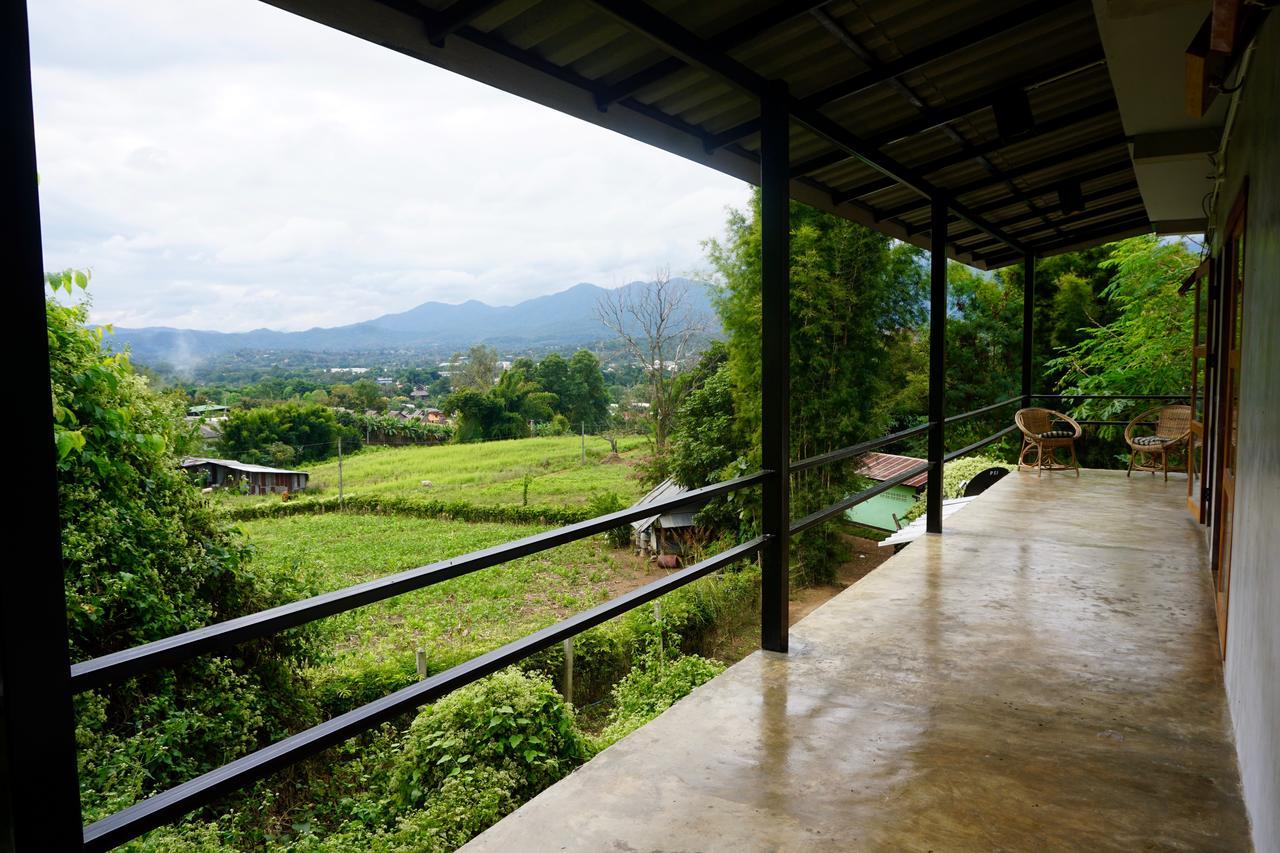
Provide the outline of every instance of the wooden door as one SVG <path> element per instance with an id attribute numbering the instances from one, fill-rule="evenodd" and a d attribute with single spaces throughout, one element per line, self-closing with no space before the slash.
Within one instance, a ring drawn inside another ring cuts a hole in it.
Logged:
<path id="1" fill-rule="evenodd" d="M 1217 386 L 1219 400 L 1216 436 L 1218 468 L 1217 477 L 1217 522 L 1214 533 L 1215 561 L 1213 575 L 1218 626 L 1222 653 L 1225 657 L 1226 646 L 1236 478 L 1241 361 L 1242 357 L 1243 303 L 1245 282 L 1245 196 L 1243 192 L 1233 208 L 1225 229 L 1221 270 L 1220 311 L 1220 371 Z"/>

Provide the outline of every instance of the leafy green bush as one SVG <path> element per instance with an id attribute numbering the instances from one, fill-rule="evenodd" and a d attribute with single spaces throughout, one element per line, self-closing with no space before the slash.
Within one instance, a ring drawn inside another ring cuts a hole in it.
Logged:
<path id="1" fill-rule="evenodd" d="M 467 769 L 445 779 L 422 808 L 407 812 L 390 828 L 370 829 L 356 822 L 344 831 L 323 837 L 308 836 L 284 847 L 291 853 L 346 853 L 353 850 L 365 850 L 374 853 L 450 853 L 515 809 L 521 803 L 511 794 L 518 779 L 510 772 L 482 766 Z"/>
<path id="2" fill-rule="evenodd" d="M 601 516 L 622 510 L 627 506 L 620 496 L 613 492 L 604 492 L 594 495 L 589 501 L 586 508 L 589 517 Z M 632 529 L 629 523 L 605 531 L 606 540 L 615 548 L 625 548 L 631 545 L 632 537 Z"/>
<path id="3" fill-rule="evenodd" d="M 247 562 L 247 547 L 228 531 L 175 464 L 191 438 L 182 426 L 182 402 L 153 392 L 124 355 L 103 351 L 104 330 L 87 328 L 87 302 L 67 307 L 50 298 L 46 303 L 70 653 L 72 661 L 81 661 L 259 610 L 312 593 L 303 579 L 260 575 Z M 225 655 L 211 655 L 76 697 L 81 790 L 86 817 L 93 819 L 281 737 L 312 718 L 312 704 L 299 668 L 313 657 L 315 634 L 299 629 L 269 639 L 243 644 Z M 69 291 L 88 277 L 70 272 L 49 276 L 49 285 Z"/>
<path id="4" fill-rule="evenodd" d="M 724 664 L 695 655 L 684 655 L 668 661 L 658 654 L 648 654 L 615 686 L 612 694 L 614 703 L 608 722 L 597 743 L 600 748 L 610 745 L 653 719 L 697 687 L 724 671 Z"/>
<path id="5" fill-rule="evenodd" d="M 393 789 L 402 807 L 420 807 L 449 779 L 466 771 L 483 768 L 512 774 L 511 794 L 521 803 L 567 774 L 590 756 L 588 744 L 575 727 L 573 713 L 547 679 L 510 669 L 453 692 L 424 710 L 413 722 L 406 736 L 401 764 L 393 779 Z"/>
<path id="6" fill-rule="evenodd" d="M 220 452 L 240 461 L 255 464 L 289 464 L 327 459 L 337 453 L 337 441 L 342 432 L 334 411 L 323 405 L 288 402 L 279 405 L 232 411 L 223 425 L 217 443 Z M 289 451 L 287 459 L 284 451 Z"/>
<path id="7" fill-rule="evenodd" d="M 977 474 L 991 467 L 997 467 L 1012 471 L 1016 469 L 1016 465 L 986 456 L 968 456 L 944 465 L 943 484 L 943 498 L 950 499 L 963 496 L 962 487 Z M 926 510 L 926 501 L 922 496 L 903 514 L 903 521 L 911 521 L 923 515 Z"/>

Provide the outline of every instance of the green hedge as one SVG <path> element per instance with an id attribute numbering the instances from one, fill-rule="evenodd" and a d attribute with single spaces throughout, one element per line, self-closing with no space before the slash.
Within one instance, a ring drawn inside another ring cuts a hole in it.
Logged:
<path id="1" fill-rule="evenodd" d="M 351 512 L 448 519 L 472 522 L 563 525 L 579 522 L 593 517 L 592 510 L 583 507 L 557 506 L 478 505 L 463 501 L 423 500 L 388 496 L 351 496 L 340 502 L 337 496 L 228 507 L 224 510 L 228 518 L 240 521 L 342 511 Z"/>

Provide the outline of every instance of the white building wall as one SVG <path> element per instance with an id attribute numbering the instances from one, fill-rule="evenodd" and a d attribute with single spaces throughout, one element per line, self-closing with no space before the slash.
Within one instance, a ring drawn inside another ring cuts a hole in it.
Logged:
<path id="1" fill-rule="evenodd" d="M 1230 581 L 1225 679 L 1256 850 L 1280 853 L 1280 15 L 1272 12 L 1257 43 L 1227 150 L 1225 185 L 1216 218 L 1220 226 L 1247 178 L 1248 200 L 1245 245 L 1245 287 L 1235 528 Z"/>

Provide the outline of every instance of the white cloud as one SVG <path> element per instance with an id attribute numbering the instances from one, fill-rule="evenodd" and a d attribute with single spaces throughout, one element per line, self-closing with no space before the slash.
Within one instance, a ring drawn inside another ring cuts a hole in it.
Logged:
<path id="1" fill-rule="evenodd" d="M 681 273 L 702 266 L 700 241 L 721 231 L 725 205 L 745 203 L 748 191 L 741 182 L 639 143 L 251 0 L 190 0 L 179 5 L 143 0 L 45 0 L 31 7 L 34 80 L 46 265 L 93 268 L 94 320 L 122 325 L 170 325 L 233 330 L 263 327 L 290 329 L 353 322 L 432 300 L 508 304 L 586 281 L 612 285 L 648 276 L 660 265 Z"/>

